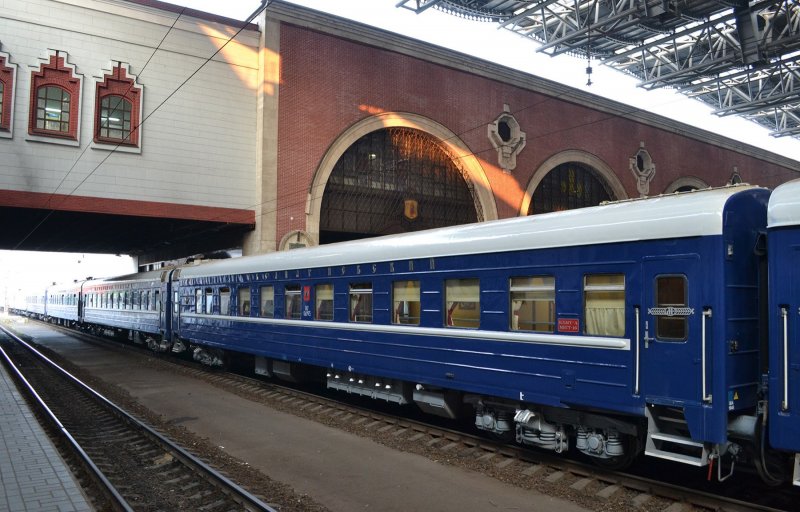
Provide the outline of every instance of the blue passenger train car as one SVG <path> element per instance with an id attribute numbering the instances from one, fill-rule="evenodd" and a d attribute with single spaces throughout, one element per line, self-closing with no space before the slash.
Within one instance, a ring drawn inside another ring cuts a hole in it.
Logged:
<path id="1" fill-rule="evenodd" d="M 257 372 L 291 378 L 316 370 L 329 387 L 401 403 L 414 402 L 427 411 L 454 418 L 468 409 L 479 429 L 559 452 L 571 446 L 607 465 L 624 464 L 639 452 L 700 466 L 736 452 L 751 437 L 760 383 L 759 318 L 759 255 L 753 250 L 766 227 L 767 189 L 741 186 L 615 203 L 592 208 L 468 225 L 209 263 L 181 269 L 176 289 L 181 301 L 174 336 L 206 360 L 220 362 L 226 350 L 254 354 Z"/>
<path id="2" fill-rule="evenodd" d="M 44 315 L 54 320 L 61 325 L 72 326 L 79 322 L 80 316 L 79 312 L 80 292 L 81 284 L 78 282 L 72 284 L 62 285 L 54 285 L 47 288 L 45 294 Z"/>
<path id="3" fill-rule="evenodd" d="M 769 308 L 770 340 L 769 357 L 770 361 L 769 396 L 769 444 L 776 448 L 794 452 L 794 485 L 800 485 L 800 180 L 796 180 L 777 187 L 770 198 L 768 213 L 768 242 L 770 303 Z"/>
<path id="4" fill-rule="evenodd" d="M 105 334 L 123 335 L 160 351 L 186 352 L 206 364 L 219 365 L 234 357 L 250 361 L 256 373 L 292 380 L 318 380 L 333 389 L 403 404 L 413 403 L 428 413 L 454 418 L 472 415 L 477 429 L 558 453 L 574 448 L 604 466 L 621 467 L 641 453 L 697 466 L 717 466 L 717 478 L 723 480 L 744 462 L 751 463 L 767 483 L 780 483 L 793 474 L 793 483 L 800 486 L 800 328 L 800 269 L 800 180 L 780 186 L 773 194 L 758 187 L 739 186 L 610 203 L 592 208 L 468 225 L 186 266 L 71 285 L 28 296 L 25 313 Z"/>

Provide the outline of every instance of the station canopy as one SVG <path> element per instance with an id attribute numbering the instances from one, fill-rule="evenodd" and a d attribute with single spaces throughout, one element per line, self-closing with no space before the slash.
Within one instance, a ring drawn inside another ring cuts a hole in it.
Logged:
<path id="1" fill-rule="evenodd" d="M 564 54 L 594 59 L 637 78 L 644 89 L 672 88 L 710 105 L 718 116 L 738 115 L 764 126 L 775 137 L 791 136 L 800 139 L 800 0 L 794 0 L 478 0 L 402 0 L 396 5 L 419 13 L 434 8 L 455 16 L 495 23 L 539 44 L 538 51 L 554 56 Z"/>

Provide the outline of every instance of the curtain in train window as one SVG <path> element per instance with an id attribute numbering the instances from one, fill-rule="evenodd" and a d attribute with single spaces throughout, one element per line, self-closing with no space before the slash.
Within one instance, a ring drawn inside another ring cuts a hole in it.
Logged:
<path id="1" fill-rule="evenodd" d="M 260 316 L 264 318 L 274 318 L 274 286 L 263 286 L 260 290 Z"/>
<path id="2" fill-rule="evenodd" d="M 220 315 L 230 315 L 230 299 L 231 293 L 230 288 L 226 287 L 220 288 Z"/>
<path id="3" fill-rule="evenodd" d="M 333 320 L 333 284 L 320 284 L 315 286 L 315 318 L 318 320 Z"/>
<path id="4" fill-rule="evenodd" d="M 393 283 L 393 324 L 419 325 L 420 321 L 420 286 L 419 281 L 399 281 Z"/>
<path id="5" fill-rule="evenodd" d="M 553 333 L 555 329 L 555 279 L 551 276 L 536 276 L 532 277 L 516 277 L 511 279 L 510 288 L 511 309 L 510 314 L 510 330 L 517 330 Z"/>
<path id="6" fill-rule="evenodd" d="M 451 327 L 455 327 L 478 328 L 480 321 L 480 301 L 479 280 L 474 278 L 445 280 L 446 326 Z"/>
<path id="7" fill-rule="evenodd" d="M 613 336 L 623 336 L 625 331 L 625 285 L 624 274 L 605 274 L 603 275 L 585 275 L 584 280 L 584 304 L 585 310 L 584 333 L 590 335 Z"/>
<path id="8" fill-rule="evenodd" d="M 239 288 L 238 293 L 238 315 L 248 317 L 250 316 L 251 306 L 251 292 L 249 287 L 245 288 Z"/>
<path id="9" fill-rule="evenodd" d="M 373 314 L 373 303 L 372 296 L 373 292 L 371 283 L 355 283 L 350 285 L 349 296 L 349 319 L 353 322 L 358 322 L 371 323 Z"/>
<path id="10" fill-rule="evenodd" d="M 197 314 L 203 313 L 204 304 L 203 297 L 203 293 L 202 289 L 196 289 L 195 292 L 195 303 L 196 313 L 199 313 Z"/>
<path id="11" fill-rule="evenodd" d="M 685 276 L 661 276 L 656 279 L 656 307 L 661 308 L 687 308 L 687 281 Z M 688 326 L 687 315 L 661 315 L 656 317 L 656 338 L 665 341 L 685 341 L 688 337 Z"/>
<path id="12" fill-rule="evenodd" d="M 285 288 L 284 298 L 285 306 L 285 318 L 290 319 L 301 319 L 301 314 L 302 302 L 300 289 L 300 285 L 287 285 Z"/>

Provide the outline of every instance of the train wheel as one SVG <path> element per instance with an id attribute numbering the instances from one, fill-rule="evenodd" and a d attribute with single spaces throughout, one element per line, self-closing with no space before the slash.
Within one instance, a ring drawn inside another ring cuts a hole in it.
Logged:
<path id="1" fill-rule="evenodd" d="M 608 458 L 591 457 L 593 463 L 598 466 L 605 469 L 615 471 L 623 470 L 630 466 L 640 453 L 641 448 L 640 444 L 635 436 L 627 435 L 620 435 L 624 451 L 622 455 L 614 457 Z"/>

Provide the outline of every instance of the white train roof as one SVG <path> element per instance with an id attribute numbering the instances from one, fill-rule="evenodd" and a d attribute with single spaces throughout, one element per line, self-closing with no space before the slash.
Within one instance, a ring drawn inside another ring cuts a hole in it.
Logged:
<path id="1" fill-rule="evenodd" d="M 770 197 L 768 209 L 768 227 L 773 228 L 800 224 L 800 179 L 782 184 L 775 189 Z"/>
<path id="2" fill-rule="evenodd" d="M 621 201 L 599 206 L 553 213 L 484 222 L 312 247 L 219 261 L 182 268 L 180 278 L 240 274 L 416 259 L 537 249 L 722 234 L 724 205 L 732 195 L 756 187 L 734 186 L 635 200 Z"/>

